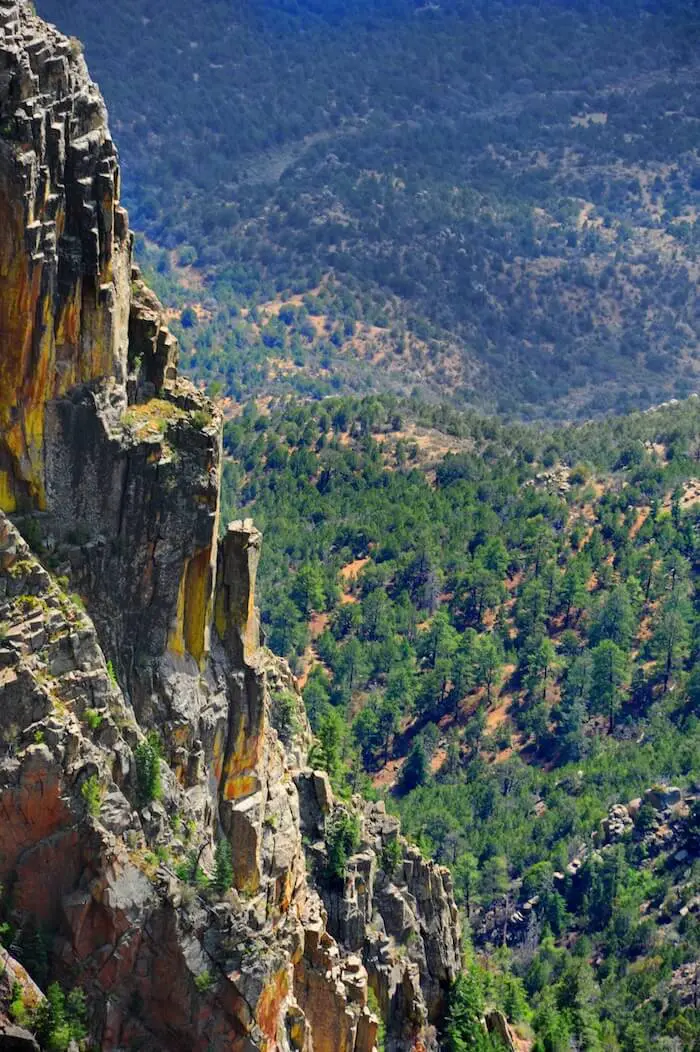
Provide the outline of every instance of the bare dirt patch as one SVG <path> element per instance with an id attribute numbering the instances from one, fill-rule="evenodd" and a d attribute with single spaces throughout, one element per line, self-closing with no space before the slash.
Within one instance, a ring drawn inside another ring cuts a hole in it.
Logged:
<path id="1" fill-rule="evenodd" d="M 375 788 L 380 789 L 392 789 L 397 783 L 399 774 L 402 766 L 405 761 L 405 757 L 390 760 L 383 766 L 381 770 L 372 776 L 372 783 Z"/>
<path id="2" fill-rule="evenodd" d="M 358 577 L 360 572 L 370 561 L 370 557 L 364 557 L 355 560 L 342 567 L 340 571 L 340 575 L 346 585 L 348 585 Z"/>
<path id="3" fill-rule="evenodd" d="M 650 512 L 650 508 L 644 507 L 639 509 L 637 516 L 629 532 L 629 538 L 634 539 L 637 535 L 639 531 L 646 521 Z"/>

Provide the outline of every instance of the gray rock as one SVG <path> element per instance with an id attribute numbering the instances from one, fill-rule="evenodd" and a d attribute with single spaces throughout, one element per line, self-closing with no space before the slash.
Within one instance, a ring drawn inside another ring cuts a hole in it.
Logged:
<path id="1" fill-rule="evenodd" d="M 28 1031 L 7 1021 L 0 1020 L 0 1049 L 3 1052 L 39 1052 L 40 1046 L 32 1034 Z"/>
<path id="2" fill-rule="evenodd" d="M 645 792 L 643 799 L 653 807 L 658 810 L 664 810 L 680 802 L 682 798 L 681 790 L 677 787 L 673 786 L 654 786 Z"/>

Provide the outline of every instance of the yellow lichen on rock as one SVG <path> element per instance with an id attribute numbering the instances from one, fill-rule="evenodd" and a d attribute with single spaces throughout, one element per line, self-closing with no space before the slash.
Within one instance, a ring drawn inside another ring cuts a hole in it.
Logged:
<path id="1" fill-rule="evenodd" d="M 212 547 L 209 546 L 195 553 L 185 564 L 180 583 L 175 621 L 169 636 L 169 650 L 182 658 L 188 652 L 200 666 L 209 649 L 209 626 L 211 622 L 213 599 L 213 580 Z"/>
<path id="2" fill-rule="evenodd" d="M 0 510 L 10 514 L 16 510 L 16 502 L 12 477 L 8 471 L 4 470 L 0 470 Z"/>
<path id="3" fill-rule="evenodd" d="M 43 416 L 49 378 L 53 364 L 50 339 L 46 335 L 52 332 L 51 305 L 45 301 L 41 304 L 40 320 L 37 325 L 43 270 L 41 262 L 33 263 L 17 246 L 23 242 L 17 233 L 22 219 L 12 212 L 9 194 L 0 188 L 0 220 L 8 236 L 0 238 L 0 274 L 4 287 L 0 304 L 0 441 L 12 466 L 12 477 L 4 488 L 6 492 L 1 510 L 14 511 L 27 493 L 38 507 L 43 507 Z"/>
<path id="4" fill-rule="evenodd" d="M 198 552 L 189 560 L 186 570 L 186 585 L 184 635 L 186 648 L 200 665 L 208 648 L 208 637 L 213 599 L 213 581 L 212 548 L 208 547 Z"/>
<path id="5" fill-rule="evenodd" d="M 58 33 L 37 37 L 43 31 L 24 9 L 4 9 L 0 37 L 9 46 L 3 52 L 5 84 L 15 85 L 4 101 L 3 148 L 0 154 L 0 385 L 0 449 L 9 478 L 2 487 L 3 510 L 46 508 L 46 407 L 79 385 L 123 377 L 128 339 L 129 276 L 131 267 L 131 244 L 126 217 L 117 202 L 118 166 L 101 99 L 82 62 L 66 60 L 66 43 Z"/>

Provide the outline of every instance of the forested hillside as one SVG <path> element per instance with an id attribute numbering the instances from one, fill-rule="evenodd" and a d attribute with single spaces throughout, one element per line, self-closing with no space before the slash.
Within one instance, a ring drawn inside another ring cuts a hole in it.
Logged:
<path id="1" fill-rule="evenodd" d="M 147 235 L 141 249 L 185 347 L 185 361 L 195 377 L 232 398 L 287 389 L 316 396 L 346 391 L 397 391 L 526 414 L 574 416 L 643 405 L 696 390 L 698 361 L 697 249 L 700 12 L 686 0 L 597 0 L 503 3 L 461 0 L 428 5 L 411 0 L 356 0 L 352 3 L 280 0 L 198 0 L 195 10 L 183 0 L 126 0 L 106 7 L 93 0 L 37 0 L 40 12 L 80 37 L 107 98 L 124 163 L 124 190 L 136 229 Z"/>
<path id="2" fill-rule="evenodd" d="M 502 425 L 488 419 L 385 398 L 287 406 L 264 414 L 250 406 L 225 427 L 227 511 L 253 515 L 267 536 L 260 583 L 263 621 L 270 646 L 289 657 L 304 687 L 304 699 L 319 741 L 315 760 L 328 769 L 338 790 L 384 794 L 421 845 L 453 869 L 459 901 L 469 917 L 477 950 L 490 947 L 489 966 L 474 978 L 545 1051 L 698 1049 L 696 958 L 698 950 L 700 804 L 695 804 L 700 753 L 700 648 L 697 583 L 700 513 L 700 409 L 697 399 L 626 418 L 552 431 Z M 282 733 L 293 734 L 291 710 L 281 700 L 277 718 Z"/>

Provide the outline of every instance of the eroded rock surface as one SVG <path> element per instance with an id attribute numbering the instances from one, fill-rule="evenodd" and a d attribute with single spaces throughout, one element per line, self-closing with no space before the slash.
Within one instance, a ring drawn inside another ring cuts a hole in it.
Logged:
<path id="1" fill-rule="evenodd" d="M 48 977 L 87 992 L 92 1043 L 103 1049 L 340 1052 L 372 1052 L 379 1022 L 368 1006 L 371 987 L 387 1023 L 387 1049 L 431 1048 L 447 989 L 459 966 L 459 927 L 449 877 L 401 839 L 395 819 L 357 800 L 363 839 L 341 888 L 324 880 L 324 837 L 337 805 L 326 775 L 307 768 L 311 734 L 289 670 L 262 647 L 253 591 L 262 538 L 251 522 L 233 523 L 219 540 L 220 416 L 212 404 L 177 374 L 177 349 L 158 302 L 134 268 L 127 216 L 119 204 L 119 168 L 101 97 L 89 78 L 79 46 L 39 20 L 25 0 L 0 0 L 0 741 L 0 883 L 18 957 L 32 938 L 42 936 Z M 299 706 L 294 735 L 282 743 L 271 717 L 279 693 L 295 696 Z M 212 889 L 218 843 L 231 847 L 232 887 Z M 8 990 L 0 986 L 2 1041 L 25 1039 L 7 1031 Z M 387 843 L 398 841 L 398 862 L 387 872 Z"/>
<path id="2" fill-rule="evenodd" d="M 33 15 L 28 4 L 2 1 L 0 8 L 0 209 L 3 221 L 0 243 L 0 277 L 4 289 L 0 302 L 0 333 L 14 353 L 2 357 L 0 417 L 4 440 L 0 490 L 4 508 L 45 501 L 44 432 L 46 404 L 81 383 L 114 377 L 117 382 L 125 380 L 130 292 L 131 242 L 126 214 L 119 206 L 119 170 L 102 99 L 89 77 L 79 47 Z"/>

